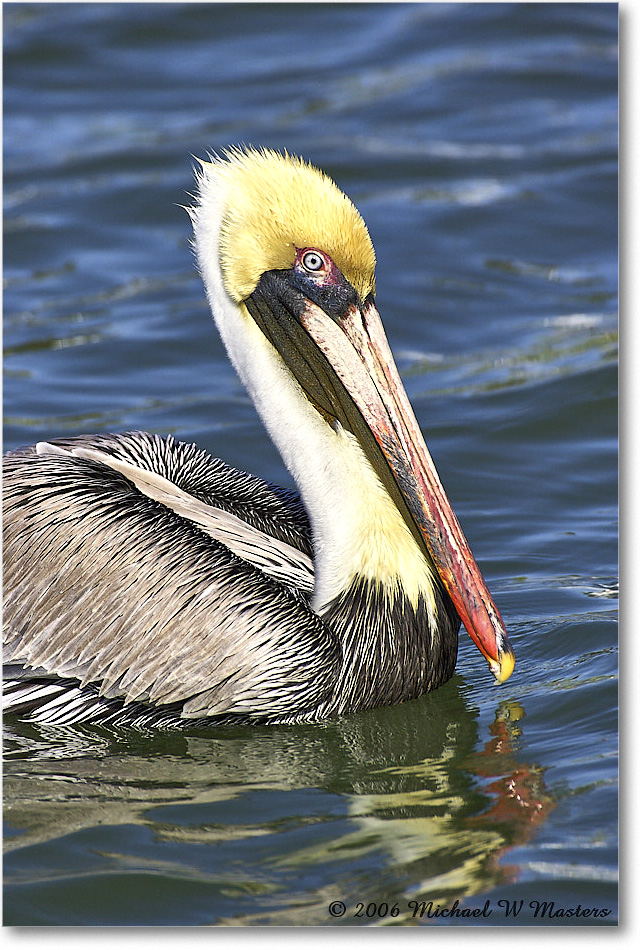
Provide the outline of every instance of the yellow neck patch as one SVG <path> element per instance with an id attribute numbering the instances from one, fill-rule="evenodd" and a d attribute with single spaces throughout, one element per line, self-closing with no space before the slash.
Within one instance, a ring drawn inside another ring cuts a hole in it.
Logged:
<path id="1" fill-rule="evenodd" d="M 301 159 L 269 150 L 232 150 L 202 167 L 203 187 L 214 189 L 221 195 L 224 211 L 220 235 L 220 261 L 226 292 L 239 303 L 253 292 L 262 274 L 273 269 L 288 269 L 294 262 L 297 248 L 314 247 L 328 254 L 362 299 L 374 290 L 375 254 L 365 223 L 353 204 L 328 176 Z"/>

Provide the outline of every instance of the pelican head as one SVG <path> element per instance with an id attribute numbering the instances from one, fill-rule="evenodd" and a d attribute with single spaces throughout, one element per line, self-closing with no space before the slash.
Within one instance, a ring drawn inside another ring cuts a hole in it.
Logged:
<path id="1" fill-rule="evenodd" d="M 235 149 L 200 164 L 196 205 L 191 211 L 197 256 L 213 314 L 230 357 L 300 489 L 313 526 L 315 554 L 314 609 L 323 616 L 358 579 L 378 585 L 393 597 L 402 592 L 410 604 L 427 603 L 434 637 L 440 598 L 444 590 L 499 683 L 509 678 L 515 657 L 503 624 L 442 487 L 392 357 L 375 303 L 375 254 L 365 223 L 353 204 L 327 176 L 301 159 L 269 150 Z"/>

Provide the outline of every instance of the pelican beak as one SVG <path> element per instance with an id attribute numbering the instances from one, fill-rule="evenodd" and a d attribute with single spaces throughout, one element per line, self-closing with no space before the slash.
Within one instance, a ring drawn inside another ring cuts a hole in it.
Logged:
<path id="1" fill-rule="evenodd" d="M 300 322 L 340 379 L 359 413 L 366 422 L 391 471 L 444 585 L 468 633 L 487 661 L 497 683 L 504 683 L 514 671 L 515 656 L 499 612 L 494 603 L 441 483 L 398 373 L 376 306 L 370 297 L 363 306 L 351 305 L 339 321 L 309 300 L 300 318 Z"/>
<path id="2" fill-rule="evenodd" d="M 372 296 L 362 302 L 340 274 L 331 286 L 318 292 L 300 286 L 289 271 L 264 272 L 254 293 L 244 301 L 248 311 L 284 359 L 313 404 L 332 426 L 337 423 L 353 433 L 401 512 L 413 535 L 426 549 L 468 633 L 486 659 L 497 683 L 505 682 L 514 670 L 515 656 L 500 615 L 492 599 L 440 481 L 403 386 Z"/>

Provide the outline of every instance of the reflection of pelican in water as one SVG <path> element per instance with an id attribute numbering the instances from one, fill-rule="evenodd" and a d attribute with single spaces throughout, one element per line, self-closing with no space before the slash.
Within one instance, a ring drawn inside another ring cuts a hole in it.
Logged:
<path id="1" fill-rule="evenodd" d="M 374 253 L 365 225 L 353 205 L 326 176 L 301 161 L 271 152 L 237 151 L 202 165 L 193 219 L 198 260 L 214 316 L 230 356 L 301 491 L 301 498 L 231 469 L 190 445 L 142 433 L 61 440 L 20 450 L 5 459 L 5 622 L 12 683 L 6 695 L 15 710 L 53 723 L 98 719 L 135 722 L 218 717 L 255 721 L 302 721 L 411 699 L 444 683 L 454 672 L 460 618 L 500 683 L 512 673 L 514 656 L 501 621 L 438 478 L 394 364 L 374 302 Z"/>
<path id="2" fill-rule="evenodd" d="M 475 897 L 472 906 L 483 905 L 485 893 L 513 879 L 509 850 L 530 840 L 553 808 L 541 768 L 520 758 L 521 722 L 512 720 L 514 707 L 500 706 L 495 723 L 481 726 L 456 682 L 449 683 L 443 696 L 426 697 L 414 703 L 338 718 L 319 726 L 171 731 L 143 730 L 132 746 L 130 733 L 110 728 L 83 729 L 18 722 L 8 723 L 3 788 L 7 830 L 4 872 L 12 923 L 17 912 L 8 896 L 15 882 L 21 910 L 26 899 L 25 866 L 35 845 L 39 871 L 30 899 L 42 915 L 44 898 L 79 910 L 72 922 L 83 923 L 101 907 L 102 919 L 117 923 L 158 921 L 161 902 L 164 922 L 202 922 L 204 888 L 210 923 L 304 925 L 329 923 L 328 907 L 341 880 L 341 897 L 354 911 L 356 902 L 399 902 L 399 923 L 413 917 L 409 900 L 455 901 Z M 133 864 L 149 883 L 136 889 L 134 919 L 128 902 Z M 81 860 L 87 904 L 79 908 L 76 871 Z M 166 880 L 168 870 L 182 882 L 178 892 Z"/>

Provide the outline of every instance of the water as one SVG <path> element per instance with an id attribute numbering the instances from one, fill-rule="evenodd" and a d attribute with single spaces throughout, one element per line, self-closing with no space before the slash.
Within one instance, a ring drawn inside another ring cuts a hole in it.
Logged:
<path id="1" fill-rule="evenodd" d="M 313 726 L 195 731 L 184 735 L 100 729 L 48 729 L 9 723 L 5 747 L 5 924 L 307 924 L 367 926 L 417 923 L 422 901 L 479 911 L 478 917 L 423 917 L 426 926 L 613 924 L 617 916 L 616 394 L 617 390 L 617 8 L 615 4 L 467 5 L 119 5 L 4 5 L 5 71 L 5 447 L 81 432 L 143 428 L 195 441 L 229 463 L 285 485 L 291 483 L 216 339 L 191 256 L 186 192 L 191 188 L 191 156 L 239 142 L 289 148 L 323 166 L 354 199 L 370 227 L 378 258 L 378 304 L 411 399 L 453 505 L 509 628 L 519 664 L 506 686 L 494 688 L 473 644 L 462 634 L 457 675 L 444 688 L 417 701 Z M 540 918 L 533 901 L 589 910 L 588 917 Z M 506 902 L 522 900 L 520 915 L 506 918 Z M 330 903 L 345 902 L 345 916 L 331 917 Z"/>

